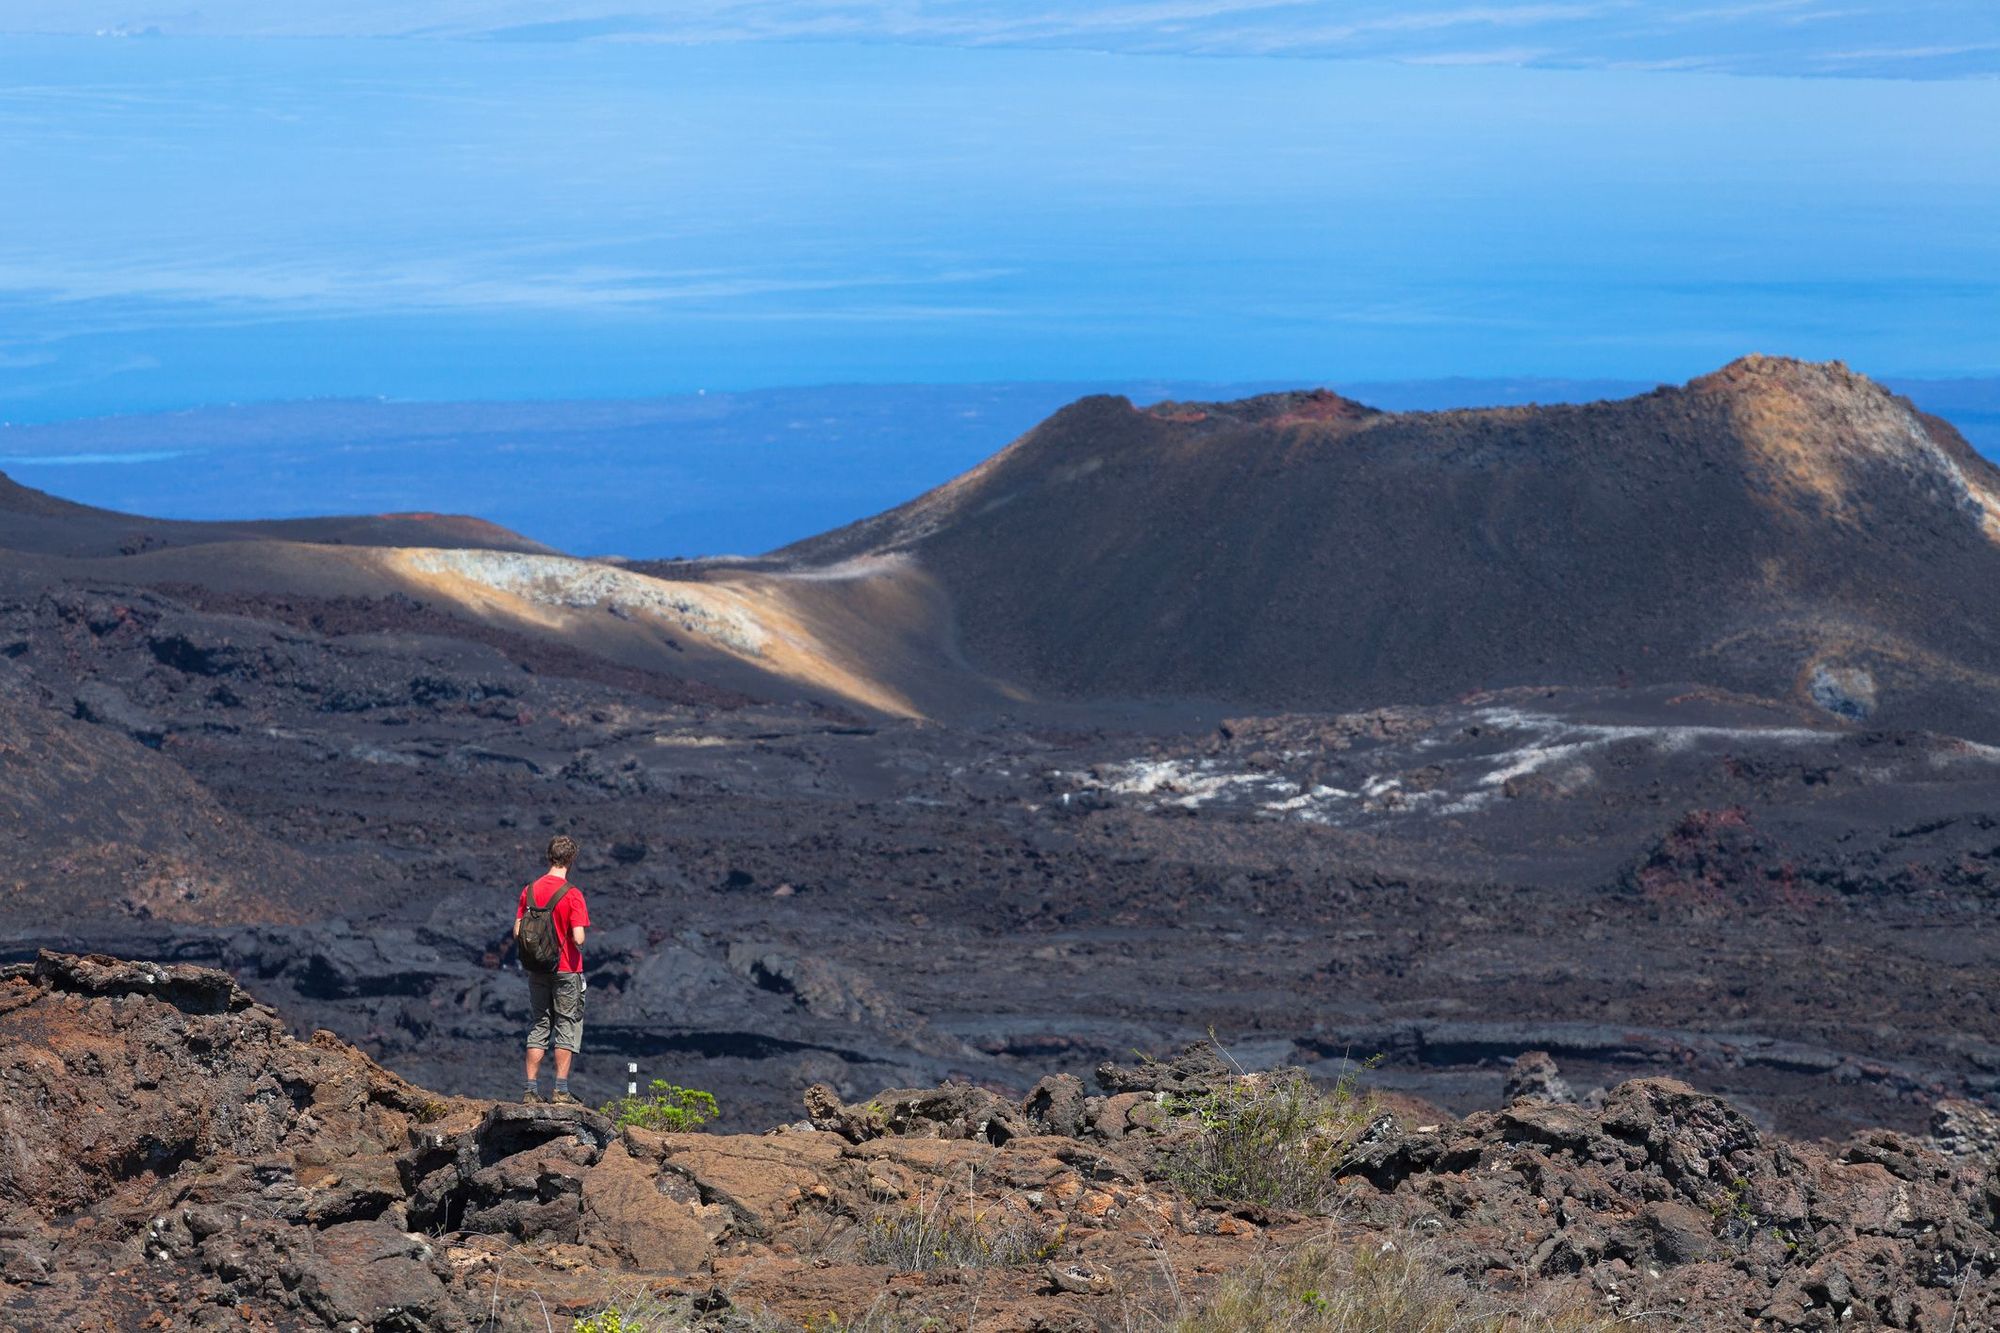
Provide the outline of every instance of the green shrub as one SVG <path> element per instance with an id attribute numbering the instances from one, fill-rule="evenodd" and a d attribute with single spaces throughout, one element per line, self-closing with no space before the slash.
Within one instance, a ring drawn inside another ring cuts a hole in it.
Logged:
<path id="1" fill-rule="evenodd" d="M 629 1322 L 621 1310 L 613 1308 L 605 1310 L 593 1315 L 575 1320 L 572 1325 L 572 1333 L 652 1333 L 642 1321 Z"/>
<path id="2" fill-rule="evenodd" d="M 1193 1122 L 1194 1134 L 1168 1150 L 1163 1166 L 1166 1179 L 1194 1198 L 1308 1210 L 1322 1209 L 1334 1192 L 1333 1171 L 1355 1138 L 1373 1121 L 1377 1107 L 1357 1087 L 1358 1070 L 1348 1072 L 1330 1089 L 1321 1089 L 1304 1070 L 1286 1069 L 1248 1077 L 1200 1097 L 1168 1099 L 1164 1108 L 1171 1117 Z"/>
<path id="3" fill-rule="evenodd" d="M 715 1119 L 719 1113 L 718 1103 L 711 1093 L 680 1087 L 663 1080 L 651 1080 L 646 1097 L 624 1096 L 604 1105 L 600 1110 L 620 1128 L 631 1126 L 665 1132 L 679 1132 L 692 1130 Z"/>

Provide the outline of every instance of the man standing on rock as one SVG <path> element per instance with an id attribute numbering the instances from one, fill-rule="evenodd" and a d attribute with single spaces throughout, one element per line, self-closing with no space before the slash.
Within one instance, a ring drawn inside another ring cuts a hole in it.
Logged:
<path id="1" fill-rule="evenodd" d="M 551 1101 L 558 1104 L 577 1104 L 567 1085 L 573 1057 L 581 1044 L 585 991 L 581 950 L 590 920 L 583 892 L 567 879 L 578 849 L 575 840 L 560 834 L 548 842 L 548 872 L 522 890 L 514 928 L 517 952 L 529 982 L 531 1023 L 527 1039 L 525 1102 L 539 1102 L 538 1076 L 545 1049 L 554 1048 L 555 1081 Z"/>

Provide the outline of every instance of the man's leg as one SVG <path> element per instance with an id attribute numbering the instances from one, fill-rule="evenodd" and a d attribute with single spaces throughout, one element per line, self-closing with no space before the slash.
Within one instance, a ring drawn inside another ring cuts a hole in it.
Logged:
<path id="1" fill-rule="evenodd" d="M 568 1085 L 569 1074 L 574 1053 L 568 1046 L 558 1045 L 554 1047 L 554 1057 L 555 1079 L 552 1094 L 552 1100 L 558 1103 L 566 1103 L 573 1100 Z"/>
<path id="2" fill-rule="evenodd" d="M 525 1067 L 526 1082 L 531 1086 L 536 1084 L 540 1067 L 544 1056 L 544 1050 L 538 1047 L 529 1047 L 526 1052 Z M 568 1061 L 559 1055 L 556 1064 L 560 1076 L 566 1076 L 566 1068 Z"/>
<path id="3" fill-rule="evenodd" d="M 581 974 L 558 974 L 553 1003 L 554 1017 L 555 1082 L 553 1100 L 560 1102 L 572 1101 L 567 1084 L 574 1053 L 580 1048 L 582 1036 L 584 981 Z"/>
<path id="4" fill-rule="evenodd" d="M 555 1012 L 553 978 L 533 973 L 528 976 L 530 995 L 531 1023 L 527 1036 L 527 1047 L 524 1065 L 525 1082 L 524 1101 L 539 1101 L 537 1080 L 545 1049 L 554 1038 Z"/>

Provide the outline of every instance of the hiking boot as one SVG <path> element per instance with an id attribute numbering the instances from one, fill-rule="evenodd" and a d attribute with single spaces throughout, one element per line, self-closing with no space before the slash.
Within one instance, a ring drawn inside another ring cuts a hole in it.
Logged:
<path id="1" fill-rule="evenodd" d="M 527 1088 L 523 1096 L 522 1101 L 527 1104 L 539 1104 L 542 1100 L 537 1089 L 533 1088 Z"/>
<path id="2" fill-rule="evenodd" d="M 549 1099 L 552 1104 L 561 1105 L 580 1105 L 581 1103 L 567 1091 L 560 1090 L 553 1093 Z"/>

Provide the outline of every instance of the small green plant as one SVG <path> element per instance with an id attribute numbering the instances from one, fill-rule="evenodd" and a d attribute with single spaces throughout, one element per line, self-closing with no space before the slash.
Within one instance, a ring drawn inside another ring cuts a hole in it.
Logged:
<path id="1" fill-rule="evenodd" d="M 571 1333 L 687 1333 L 695 1327 L 696 1313 L 688 1300 L 661 1298 L 640 1292 L 616 1304 L 609 1305 L 594 1314 L 576 1319 L 571 1326 Z"/>
<path id="2" fill-rule="evenodd" d="M 1751 1224 L 1750 1230 L 1755 1231 L 1756 1217 L 1748 1201 L 1749 1182 L 1740 1176 L 1729 1181 L 1723 1188 L 1722 1196 L 1711 1203 L 1708 1208 L 1710 1214 L 1718 1224 Z"/>
<path id="3" fill-rule="evenodd" d="M 621 1311 L 614 1308 L 574 1321 L 571 1333 L 648 1333 L 642 1323 L 628 1322 Z"/>
<path id="4" fill-rule="evenodd" d="M 734 1316 L 722 1322 L 711 1312 L 705 1312 L 693 1296 L 653 1292 L 640 1282 L 613 1283 L 611 1296 L 596 1312 L 573 1319 L 569 1333 L 720 1333 L 725 1328 L 732 1333 L 798 1333 L 798 1324 L 763 1312 Z M 541 1322 L 532 1324 L 538 1331 L 545 1327 Z"/>
<path id="5" fill-rule="evenodd" d="M 625 1096 L 605 1104 L 600 1110 L 621 1129 L 630 1126 L 665 1132 L 681 1132 L 695 1129 L 714 1120 L 720 1112 L 714 1095 L 704 1091 L 680 1087 L 663 1080 L 651 1080 L 646 1097 Z"/>
<path id="6" fill-rule="evenodd" d="M 1167 1099 L 1164 1108 L 1170 1117 L 1192 1121 L 1196 1133 L 1168 1152 L 1164 1172 L 1171 1182 L 1193 1197 L 1307 1210 L 1323 1208 L 1333 1193 L 1333 1171 L 1352 1143 L 1373 1120 L 1377 1107 L 1358 1087 L 1358 1076 L 1370 1064 L 1346 1072 L 1331 1089 L 1323 1089 L 1303 1070 L 1287 1069 L 1251 1076 L 1199 1097 Z"/>

